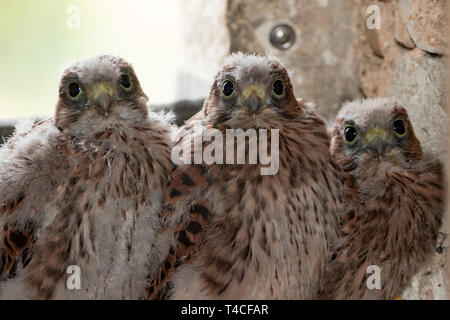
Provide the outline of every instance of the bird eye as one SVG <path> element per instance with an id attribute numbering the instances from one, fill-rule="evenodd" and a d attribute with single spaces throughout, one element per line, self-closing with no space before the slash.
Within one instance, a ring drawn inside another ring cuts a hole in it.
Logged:
<path id="1" fill-rule="evenodd" d="M 393 125 L 393 129 L 395 133 L 398 137 L 404 137 L 406 134 L 406 130 L 404 121 L 402 119 L 398 119 L 394 121 Z"/>
<path id="2" fill-rule="evenodd" d="M 351 126 L 347 126 L 345 129 L 344 133 L 345 139 L 348 143 L 353 144 L 355 141 L 357 136 L 357 132 L 355 128 L 356 127 Z"/>
<path id="3" fill-rule="evenodd" d="M 80 85 L 76 82 L 71 82 L 68 87 L 68 89 L 69 97 L 73 100 L 77 99 L 80 95 L 81 93 L 81 89 Z"/>
<path id="4" fill-rule="evenodd" d="M 120 86 L 127 91 L 131 89 L 131 81 L 128 75 L 126 74 L 122 74 L 119 79 Z"/>
<path id="5" fill-rule="evenodd" d="M 233 94 L 235 89 L 234 86 L 233 82 L 230 80 L 226 80 L 223 84 L 222 90 L 222 94 L 226 97 L 231 97 Z"/>
<path id="6" fill-rule="evenodd" d="M 284 85 L 283 81 L 279 80 L 275 80 L 273 84 L 272 90 L 275 96 L 278 97 L 278 98 L 283 96 L 284 92 Z"/>

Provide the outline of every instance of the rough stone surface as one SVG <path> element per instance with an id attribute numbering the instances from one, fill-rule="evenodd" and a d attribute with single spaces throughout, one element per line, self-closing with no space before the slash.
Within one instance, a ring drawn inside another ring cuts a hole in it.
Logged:
<path id="1" fill-rule="evenodd" d="M 443 300 L 448 299 L 448 293 L 446 289 L 446 284 L 444 266 L 448 258 L 448 250 L 445 250 L 442 254 L 435 253 L 429 266 L 425 268 L 418 274 L 414 278 L 411 282 L 410 286 L 406 289 L 402 295 L 402 299 L 413 300 Z"/>
<path id="2" fill-rule="evenodd" d="M 448 2 L 447 0 L 400 0 L 400 5 L 404 22 L 410 35 L 416 46 L 427 52 L 435 54 L 445 54 L 447 47 L 447 40 L 449 27 L 447 18 Z"/>
<path id="3" fill-rule="evenodd" d="M 357 26 L 358 32 L 354 58 L 357 66 L 357 73 L 359 85 L 365 97 L 382 97 L 387 95 L 393 79 L 394 71 L 404 53 L 409 51 L 397 43 L 394 38 L 395 28 L 395 19 L 397 3 L 394 1 L 377 1 L 365 0 L 359 9 L 359 18 L 357 21 Z M 367 13 L 367 9 L 369 5 L 376 5 L 380 7 L 381 29 L 368 30 L 366 25 Z"/>
<path id="4" fill-rule="evenodd" d="M 395 40 L 405 47 L 410 49 L 414 49 L 415 48 L 415 44 L 411 38 L 407 30 L 406 26 L 404 22 L 403 15 L 400 6 L 401 4 L 397 4 L 396 10 L 395 13 Z M 408 4 L 405 2 L 403 2 L 403 5 Z"/>
<path id="5" fill-rule="evenodd" d="M 437 157 L 445 164 L 446 158 L 445 153 L 447 144 L 448 122 L 447 116 L 446 81 L 446 66 L 444 58 L 432 56 L 419 49 L 415 49 L 402 57 L 401 61 L 395 72 L 393 82 L 388 95 L 394 97 L 402 103 L 408 111 L 416 133 L 422 145 L 425 152 L 430 153 Z"/>
<path id="6" fill-rule="evenodd" d="M 312 1 L 308 0 L 290 1 L 250 1 L 230 0 L 228 3 L 227 22 L 230 34 L 230 50 L 250 53 L 273 54 L 280 58 L 286 65 L 294 71 L 293 78 L 293 84 L 296 96 L 305 100 L 314 100 L 317 104 L 317 111 L 323 116 L 330 120 L 334 120 L 337 110 L 344 101 L 356 99 L 361 97 L 356 76 L 354 60 L 354 44 L 356 37 L 356 21 L 358 17 L 358 7 L 354 4 L 361 1 L 331 0 Z M 296 33 L 296 43 L 287 50 L 280 50 L 271 45 L 269 38 L 272 28 L 281 22 L 291 25 Z"/>

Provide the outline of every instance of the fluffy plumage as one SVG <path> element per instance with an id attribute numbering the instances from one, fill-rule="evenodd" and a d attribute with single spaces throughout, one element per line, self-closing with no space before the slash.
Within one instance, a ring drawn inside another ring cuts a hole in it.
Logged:
<path id="1" fill-rule="evenodd" d="M 336 237 L 337 213 L 340 209 L 342 184 L 340 172 L 329 154 L 329 140 L 324 123 L 319 117 L 295 99 L 292 86 L 286 69 L 275 58 L 233 54 L 216 77 L 209 96 L 200 112 L 188 121 L 178 134 L 177 146 L 192 143 L 187 139 L 203 133 L 206 128 L 214 128 L 225 134 L 225 129 L 279 129 L 280 171 L 274 175 L 261 175 L 261 164 L 225 164 L 181 165 L 174 170 L 167 195 L 164 213 L 167 218 L 167 228 L 164 233 L 174 237 L 175 243 L 163 266 L 162 271 L 149 287 L 149 298 L 196 299 L 303 299 L 315 297 L 328 259 L 329 241 Z M 276 96 L 274 89 L 280 92 L 280 83 L 274 84 L 278 80 L 282 81 L 283 93 Z M 232 81 L 234 90 L 231 95 L 231 85 L 227 81 Z M 210 144 L 204 141 L 202 151 Z M 200 125 L 202 130 L 196 131 L 195 125 Z M 249 148 L 246 144 L 246 159 Z M 224 159 L 227 152 L 224 148 Z"/>
<path id="2" fill-rule="evenodd" d="M 392 299 L 400 295 L 413 275 L 426 264 L 435 247 L 444 209 L 443 179 L 441 165 L 422 153 L 421 147 L 405 109 L 395 102 L 387 99 L 370 99 L 351 103 L 344 106 L 337 117 L 332 136 L 331 153 L 349 176 L 346 182 L 346 209 L 343 213 L 340 234 L 343 242 L 334 255 L 334 260 L 328 269 L 322 298 L 331 299 Z M 375 265 L 381 268 L 381 290 L 369 290 L 366 283 L 371 273 L 367 273 L 367 267 Z"/>
<path id="3" fill-rule="evenodd" d="M 55 117 L 37 124 L 27 132 L 13 136 L 0 150 L 0 216 L 2 261 L 1 268 L 3 280 L 0 284 L 0 298 L 79 298 L 102 299 L 143 298 L 148 278 L 151 273 L 151 262 L 164 253 L 160 246 L 155 246 L 157 235 L 155 231 L 160 228 L 160 210 L 163 193 L 172 165 L 170 159 L 170 134 L 168 125 L 148 117 L 147 99 L 131 66 L 121 58 L 104 55 L 89 59 L 75 64 L 64 71 L 60 85 Z M 66 286 L 67 267 L 75 264 L 81 268 L 81 290 L 68 290 Z"/>

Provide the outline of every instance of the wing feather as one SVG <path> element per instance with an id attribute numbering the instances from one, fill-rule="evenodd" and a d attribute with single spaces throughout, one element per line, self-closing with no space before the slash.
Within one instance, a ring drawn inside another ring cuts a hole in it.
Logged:
<path id="1" fill-rule="evenodd" d="M 190 262 L 197 252 L 203 241 L 203 231 L 211 216 L 211 212 L 209 202 L 201 196 L 208 183 L 208 173 L 206 168 L 201 165 L 187 165 L 175 168 L 171 175 L 171 181 L 166 194 L 163 215 L 167 221 L 177 221 L 172 227 L 168 227 L 162 232 L 168 232 L 173 234 L 173 241 L 169 253 L 156 274 L 155 278 L 149 282 L 147 299 L 162 299 L 167 295 L 168 283 L 171 273 L 182 265 Z"/>
<path id="2" fill-rule="evenodd" d="M 37 231 L 41 226 L 48 212 L 49 204 L 56 195 L 56 190 L 67 167 L 67 163 L 61 162 L 65 151 L 59 144 L 61 133 L 55 126 L 53 120 L 49 119 L 38 123 L 24 132 L 16 132 L 0 149 L 0 251 L 1 255 L 0 276 L 14 276 L 18 264 L 27 265 L 30 259 L 29 252 Z"/>

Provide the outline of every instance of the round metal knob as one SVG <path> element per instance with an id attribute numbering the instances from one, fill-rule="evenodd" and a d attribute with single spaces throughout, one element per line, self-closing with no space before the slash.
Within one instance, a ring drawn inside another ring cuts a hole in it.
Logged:
<path id="1" fill-rule="evenodd" d="M 270 34 L 270 41 L 273 46 L 281 50 L 285 50 L 290 48 L 295 43 L 296 37 L 294 29 L 290 26 L 286 24 L 282 24 L 275 26 L 272 30 Z"/>

